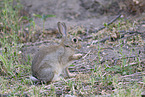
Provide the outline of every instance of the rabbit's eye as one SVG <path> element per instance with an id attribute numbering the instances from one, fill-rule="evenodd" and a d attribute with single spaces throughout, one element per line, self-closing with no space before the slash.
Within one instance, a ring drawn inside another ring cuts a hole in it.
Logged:
<path id="1" fill-rule="evenodd" d="M 76 38 L 75 38 L 73 38 L 73 42 L 75 42 L 76 44 L 77 40 Z"/>

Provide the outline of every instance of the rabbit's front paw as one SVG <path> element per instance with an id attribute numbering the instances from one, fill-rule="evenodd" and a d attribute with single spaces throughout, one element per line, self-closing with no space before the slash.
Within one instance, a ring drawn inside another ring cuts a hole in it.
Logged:
<path id="1" fill-rule="evenodd" d="M 82 54 L 75 54 L 72 56 L 74 60 L 80 59 L 82 56 Z"/>
<path id="2" fill-rule="evenodd" d="M 72 78 L 70 77 L 75 77 L 77 75 L 73 73 L 69 73 L 69 77 Z"/>

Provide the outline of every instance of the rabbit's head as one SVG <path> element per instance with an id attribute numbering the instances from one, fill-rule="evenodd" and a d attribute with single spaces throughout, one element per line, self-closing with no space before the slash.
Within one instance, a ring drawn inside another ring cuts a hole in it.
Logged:
<path id="1" fill-rule="evenodd" d="M 61 45 L 66 46 L 64 47 L 69 47 L 73 49 L 80 49 L 81 47 L 81 45 L 78 37 L 68 34 L 67 29 L 67 28 L 64 22 L 61 23 L 59 22 L 57 23 L 59 32 L 62 36 Z"/>

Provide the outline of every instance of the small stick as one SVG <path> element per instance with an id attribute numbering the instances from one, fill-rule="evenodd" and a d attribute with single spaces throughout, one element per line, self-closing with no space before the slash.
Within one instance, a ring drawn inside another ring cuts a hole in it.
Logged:
<path id="1" fill-rule="evenodd" d="M 91 50 L 88 52 L 87 53 L 83 58 L 84 60 L 87 56 L 91 51 Z"/>
<path id="2" fill-rule="evenodd" d="M 127 38 L 127 37 L 123 37 L 127 34 L 130 34 L 130 36 L 128 36 L 128 37 L 132 36 L 136 34 L 144 34 L 142 32 L 134 31 L 118 31 L 121 32 L 126 32 L 124 33 L 120 36 L 120 37 L 113 41 L 115 41 L 119 39 Z M 93 42 L 93 44 L 97 44 L 99 42 L 103 42 L 104 44 L 105 41 L 110 39 L 111 37 L 112 36 L 107 36 L 109 37 L 106 37 L 100 40 L 101 41 L 97 41 Z"/>
<path id="3" fill-rule="evenodd" d="M 120 18 L 121 14 L 120 14 L 117 16 L 108 23 L 106 24 L 108 25 L 112 24 L 114 22 L 119 18 Z M 91 33 L 96 33 L 100 31 L 101 30 L 102 30 L 107 26 L 103 26 L 101 27 L 97 30 L 96 30 Z"/>

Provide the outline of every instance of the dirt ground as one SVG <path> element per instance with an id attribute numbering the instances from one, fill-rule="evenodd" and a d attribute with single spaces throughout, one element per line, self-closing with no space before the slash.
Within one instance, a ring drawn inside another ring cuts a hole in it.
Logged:
<path id="1" fill-rule="evenodd" d="M 96 61 L 98 61 L 99 59 L 100 64 L 108 64 L 108 66 L 113 66 L 120 62 L 118 61 L 124 57 L 125 58 L 129 58 L 129 60 L 132 60 L 139 56 L 140 60 L 144 60 L 145 56 L 145 46 L 140 44 L 128 45 L 131 44 L 127 42 L 128 37 L 133 36 L 140 35 L 141 38 L 143 43 L 145 40 L 145 35 L 144 33 L 140 34 L 139 32 L 143 32 L 145 31 L 145 27 L 143 24 L 138 26 L 135 31 L 130 28 L 131 29 L 127 30 L 132 32 L 120 32 L 124 40 L 124 44 L 121 45 L 119 42 L 121 39 L 112 40 L 110 39 L 114 36 L 107 36 L 109 34 L 105 34 L 106 29 L 101 32 L 99 30 L 98 34 L 97 31 L 100 27 L 104 26 L 104 23 L 108 23 L 115 18 L 120 14 L 124 15 L 125 18 L 134 20 L 135 19 L 143 19 L 142 23 L 143 22 L 145 22 L 143 18 L 145 15 L 145 13 L 141 13 L 137 15 L 134 15 L 128 14 L 128 12 L 121 9 L 123 5 L 122 3 L 119 3 L 115 0 L 61 0 L 20 0 L 24 7 L 24 9 L 26 13 L 23 13 L 23 15 L 27 15 L 31 17 L 34 17 L 33 14 L 52 14 L 57 16 L 55 17 L 47 18 L 46 22 L 45 23 L 45 30 L 52 29 L 57 29 L 57 23 L 58 21 L 63 22 L 65 22 L 69 29 L 69 30 L 73 29 L 81 30 L 81 34 L 79 34 L 79 37 L 82 38 L 82 48 L 77 52 L 84 54 L 85 57 L 73 63 L 77 66 L 74 66 L 69 68 L 70 72 L 74 72 L 79 74 L 81 73 L 85 74 L 89 72 L 91 72 L 91 70 L 95 68 Z M 46 45 L 48 45 L 54 43 L 54 40 L 59 40 L 56 35 L 52 35 L 48 33 L 47 33 L 45 38 L 40 40 L 40 36 L 34 39 L 34 43 L 30 43 L 24 44 L 27 46 L 24 46 L 23 51 L 24 52 L 28 55 L 32 56 L 32 58 L 34 54 L 41 46 Z M 43 27 L 43 23 L 41 19 L 37 18 L 34 18 L 34 20 L 37 26 L 41 29 L 39 33 L 41 32 Z M 105 37 L 100 36 L 102 37 L 98 41 L 97 35 L 104 33 Z M 106 37 L 106 40 L 100 40 L 105 38 Z M 109 41 L 108 44 L 106 44 L 106 41 Z M 24 24 L 28 26 L 29 23 Z M 142 61 L 143 66 L 144 65 L 144 61 Z M 37 44 L 39 45 L 34 45 Z M 102 49 L 97 49 L 100 48 Z M 97 55 L 99 54 L 100 56 Z M 105 62 L 107 61 L 108 63 Z"/>
<path id="2" fill-rule="evenodd" d="M 24 9 L 28 12 L 30 16 L 33 16 L 33 14 L 41 14 L 39 15 L 46 14 L 52 14 L 57 16 L 55 17 L 46 19 L 45 27 L 46 29 L 56 27 L 57 22 L 60 21 L 64 22 L 68 25 L 72 26 L 77 25 L 82 25 L 86 27 L 98 27 L 104 23 L 107 22 L 119 13 L 119 7 L 118 3 L 114 0 L 97 0 L 93 1 L 83 0 L 46 0 L 35 0 L 35 3 L 34 0 L 20 0 L 24 6 Z M 36 24 L 42 27 L 42 23 L 41 19 L 37 19 L 39 18 L 35 19 Z M 106 14 L 108 15 L 105 15 Z"/>

